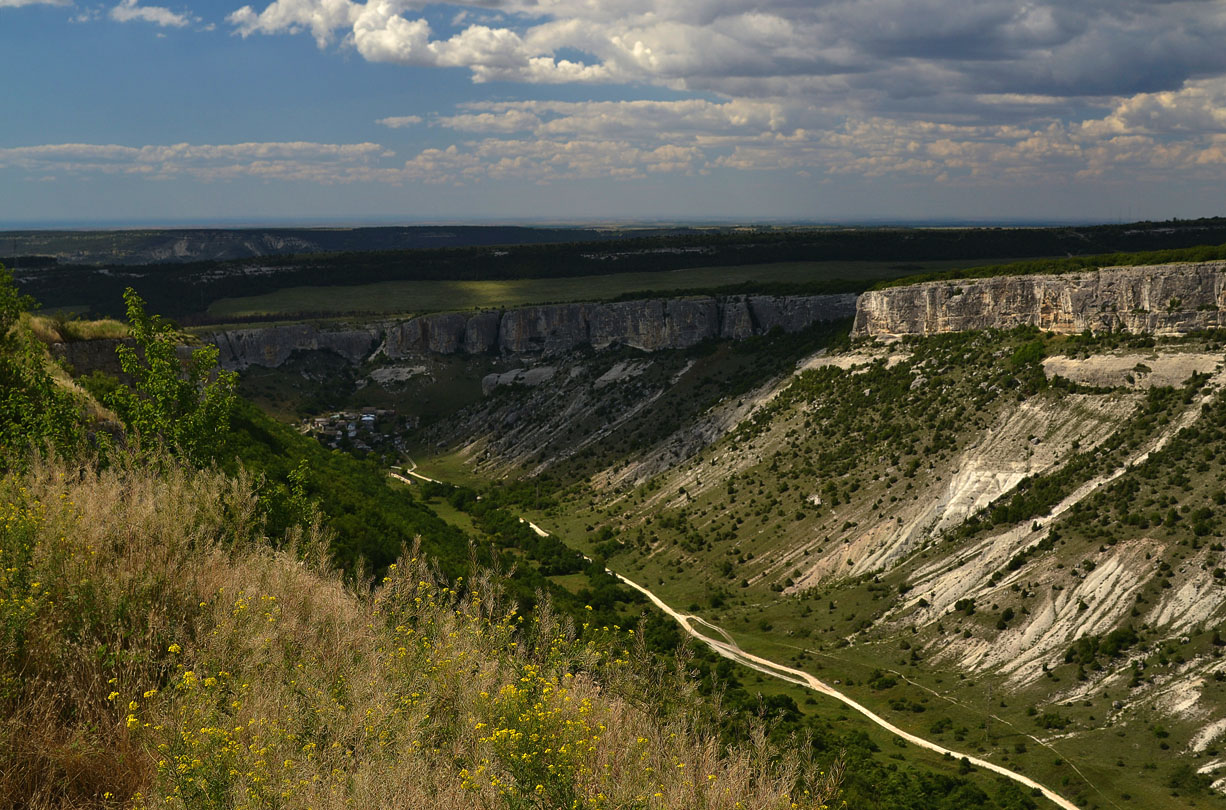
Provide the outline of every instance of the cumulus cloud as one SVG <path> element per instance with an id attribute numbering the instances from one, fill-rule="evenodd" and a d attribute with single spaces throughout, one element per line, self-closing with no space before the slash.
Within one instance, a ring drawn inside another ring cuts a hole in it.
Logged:
<path id="1" fill-rule="evenodd" d="M 581 139 L 572 140 L 522 139 L 514 140 L 492 138 L 457 146 L 424 150 L 403 165 L 403 179 L 435 183 L 462 183 L 489 180 L 521 179 L 536 182 L 595 178 L 612 179 L 638 179 L 654 172 L 689 172 L 695 170 L 703 158 L 699 149 L 669 145 L 647 148 L 624 141 Z"/>
<path id="2" fill-rule="evenodd" d="M 542 137 L 575 136 L 673 143 L 690 140 L 711 142 L 737 133 L 752 134 L 786 127 L 790 116 L 804 117 L 804 110 L 789 110 L 785 104 L 739 99 L 723 102 L 692 99 L 676 101 L 652 101 L 648 100 L 587 102 L 538 101 L 482 102 L 461 104 L 459 113 L 433 117 L 432 125 L 465 132 L 488 133 L 529 132 Z"/>
<path id="3" fill-rule="evenodd" d="M 1226 30 L 1226 13 L 1219 2 L 1152 3 L 1139 0 L 1043 0 L 1022 4 L 1006 0 L 840 0 L 818 3 L 805 0 L 762 0 L 749 9 L 730 0 L 605 0 L 515 0 L 459 3 L 449 6 L 454 34 L 436 34 L 423 12 L 436 4 L 412 0 L 276 0 L 261 11 L 246 5 L 228 18 L 240 35 L 310 32 L 322 46 L 341 39 L 367 59 L 408 65 L 467 68 L 476 81 L 567 82 L 648 82 L 681 89 L 714 91 L 729 96 L 762 95 L 802 97 L 816 86 L 826 90 L 826 100 L 855 105 L 866 92 L 884 107 L 890 98 L 943 95 L 952 92 L 969 95 L 1035 94 L 1074 97 L 1120 95 L 1176 89 L 1186 80 L 1226 71 L 1226 50 L 1219 47 Z M 564 50 L 586 54 L 582 61 L 557 56 Z M 500 23 L 488 16 L 489 10 L 505 15 Z M 484 13 L 482 24 L 467 24 Z"/>
<path id="4" fill-rule="evenodd" d="M 445 5 L 422 0 L 276 0 L 262 9 L 244 5 L 227 18 L 238 35 L 309 32 L 321 47 L 339 43 L 367 60 L 420 67 L 465 69 L 476 82 L 651 84 L 694 97 L 692 105 L 628 102 L 570 108 L 525 102 L 434 116 L 429 123 L 459 132 L 547 137 L 637 138 L 636 130 L 677 135 L 667 143 L 683 146 L 704 129 L 712 142 L 728 136 L 729 113 L 743 115 L 742 129 L 793 138 L 787 127 L 835 134 L 846 124 L 862 121 L 935 122 L 966 126 L 1014 125 L 1040 132 L 1054 122 L 1071 128 L 1086 122 L 1080 137 L 1157 131 L 1173 114 L 1185 131 L 1215 126 L 1226 99 L 1198 94 L 1198 83 L 1226 74 L 1226 8 L 1219 2 L 1149 2 L 1145 0 L 1041 0 L 1021 4 L 1008 0 L 761 0 L 751 6 L 732 0 L 478 0 Z M 431 10 L 451 20 L 448 30 L 435 31 Z"/>
<path id="5" fill-rule="evenodd" d="M 1153 93 L 1143 93 L 1121 100 L 1103 119 L 1086 121 L 1083 126 L 1086 134 L 1105 135 L 1118 135 L 1130 133 L 1154 134 L 1201 133 L 1226 133 L 1226 79 L 1192 81 L 1178 90 Z"/>
<path id="6" fill-rule="evenodd" d="M 119 4 L 110 9 L 109 16 L 114 20 L 120 22 L 140 21 L 147 22 L 163 27 L 184 27 L 199 19 L 183 13 L 174 12 L 167 8 L 158 6 L 139 6 L 136 0 L 122 0 Z"/>
<path id="7" fill-rule="evenodd" d="M 250 6 L 244 6 L 231 13 L 226 19 L 243 38 L 255 33 L 269 34 L 282 33 L 296 34 L 309 30 L 320 49 L 332 42 L 335 31 L 353 24 L 360 11 L 358 5 L 348 0 L 277 0 L 258 13 Z"/>
<path id="8" fill-rule="evenodd" d="M 488 0 L 442 5 L 423 0 L 277 0 L 261 10 L 246 5 L 228 18 L 239 35 L 309 32 L 323 48 L 338 43 L 368 60 L 416 67 L 465 69 L 476 82 L 619 84 L 629 89 L 649 84 L 675 91 L 680 99 L 583 102 L 524 100 L 465 104 L 453 111 L 385 118 L 378 123 L 394 127 L 425 125 L 461 139 L 408 158 L 400 174 L 420 181 L 461 183 L 513 177 L 545 182 L 566 178 L 641 177 L 654 172 L 785 171 L 803 174 L 924 177 L 947 183 L 1054 182 L 1117 171 L 1213 173 L 1220 167 L 1226 118 L 1226 7 L 1216 2 L 1148 2 L 1144 0 L 976 0 L 762 0 L 749 6 L 734 0 Z"/>
<path id="9" fill-rule="evenodd" d="M 512 179 L 548 182 L 572 178 L 636 178 L 658 173 L 785 171 L 802 175 L 920 176 L 948 183 L 1050 182 L 1122 171 L 1219 176 L 1226 144 L 1226 8 L 1221 2 L 1129 0 L 821 0 L 688 0 L 476 0 L 445 4 L 422 0 L 274 0 L 266 5 L 243 5 L 226 18 L 235 35 L 309 34 L 321 49 L 336 48 L 371 62 L 466 71 L 474 82 L 517 82 L 527 97 L 535 84 L 618 85 L 598 92 L 640 100 L 578 102 L 535 99 L 470 103 L 448 110 L 389 110 L 379 125 L 408 129 L 432 147 L 401 155 L 233 157 L 231 171 L 281 171 L 398 182 L 466 183 Z M 116 161 L 137 171 L 218 171 L 225 158 L 203 161 L 177 153 L 163 161 L 141 154 Z M 171 11 L 124 0 L 113 12 L 135 15 Z"/>
<path id="10" fill-rule="evenodd" d="M 479 138 L 425 150 L 405 162 L 404 177 L 423 182 L 460 183 L 516 178 L 542 182 L 587 178 L 640 178 L 652 173 L 775 172 L 815 175 L 874 177 L 895 176 L 966 185 L 1063 183 L 1075 178 L 1152 175 L 1156 179 L 1187 171 L 1199 179 L 1226 178 L 1226 117 L 1218 100 L 1226 98 L 1226 86 L 1199 82 L 1179 92 L 1130 96 L 1104 117 L 1068 122 L 1049 117 L 1029 123 L 955 123 L 911 117 L 845 116 L 835 124 L 799 106 L 773 100 L 568 102 L 533 100 L 463 104 L 456 114 L 431 116 L 429 124 Z M 1050 98 L 1011 99 L 1017 103 L 1045 107 Z"/>
<path id="11" fill-rule="evenodd" d="M 1156 104 L 1178 105 L 1220 91 L 1215 86 L 1156 99 L 1140 95 L 1103 118 L 1079 122 L 1050 121 L 1040 126 L 968 124 L 876 117 L 848 118 L 836 126 L 809 128 L 790 124 L 787 111 L 770 102 L 710 101 L 563 102 L 549 101 L 491 102 L 465 105 L 460 113 L 428 120 L 435 127 L 478 137 L 401 156 L 375 143 L 325 144 L 307 142 L 128 146 L 91 144 L 58 144 L 0 149 L 0 168 L 20 168 L 32 175 L 96 174 L 127 175 L 161 180 L 183 177 L 212 181 L 243 177 L 335 183 L 363 182 L 467 185 L 503 181 L 542 183 L 589 179 L 634 180 L 658 174 L 694 175 L 715 172 L 792 172 L 800 175 L 915 178 L 957 185 L 1048 185 L 1078 178 L 1107 178 L 1118 175 L 1167 179 L 1182 171 L 1201 180 L 1226 180 L 1226 126 L 1218 122 L 1194 132 L 1121 133 L 1114 120 Z"/>

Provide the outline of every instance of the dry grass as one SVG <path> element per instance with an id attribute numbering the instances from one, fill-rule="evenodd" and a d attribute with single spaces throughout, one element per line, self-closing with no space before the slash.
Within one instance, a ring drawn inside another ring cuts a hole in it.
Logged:
<path id="1" fill-rule="evenodd" d="M 71 341 L 99 339 L 119 339 L 128 337 L 130 333 L 128 326 L 122 322 L 114 319 L 88 320 L 70 320 L 63 323 L 60 330 L 66 340 Z"/>
<path id="2" fill-rule="evenodd" d="M 45 344 L 59 343 L 64 342 L 64 338 L 58 328 L 58 319 L 47 316 L 36 316 L 30 315 L 22 318 L 27 324 L 31 333 L 40 341 Z"/>
<path id="3" fill-rule="evenodd" d="M 53 359 L 50 347 L 54 343 L 87 338 L 69 337 L 65 335 L 75 335 L 74 329 L 83 328 L 87 331 L 97 326 L 100 337 L 112 336 L 126 337 L 128 333 L 127 326 L 110 319 L 98 321 L 66 321 L 61 318 L 24 314 L 14 329 L 22 330 L 36 341 L 33 345 L 39 349 L 43 359 L 45 368 L 57 385 L 69 392 L 79 402 L 87 423 L 95 425 L 102 422 L 119 423 L 117 415 L 86 392 L 61 365 Z"/>
<path id="4" fill-rule="evenodd" d="M 43 343 L 66 342 L 107 338 L 116 339 L 129 337 L 129 330 L 126 324 L 114 319 L 84 320 L 69 318 L 60 315 L 44 316 L 29 316 L 30 329 Z"/>
<path id="5" fill-rule="evenodd" d="M 30 472 L 0 481 L 0 706 L 0 807 L 125 807 L 670 808 L 817 808 L 833 795 L 832 783 L 796 756 L 779 757 L 760 733 L 752 745 L 729 751 L 682 710 L 692 698 L 677 681 L 642 673 L 631 633 L 588 627 L 580 636 L 546 609 L 526 621 L 500 599 L 493 578 L 449 586 L 438 582 L 424 562 L 410 554 L 374 589 L 353 590 L 323 563 L 318 529 L 303 531 L 274 551 L 263 537 L 251 483 L 162 461 L 150 466 L 128 461 L 101 472 L 89 464 L 36 462 Z"/>

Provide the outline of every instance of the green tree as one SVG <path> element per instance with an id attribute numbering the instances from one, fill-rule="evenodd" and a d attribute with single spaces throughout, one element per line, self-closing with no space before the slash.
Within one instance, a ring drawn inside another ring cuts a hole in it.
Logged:
<path id="1" fill-rule="evenodd" d="M 10 467 L 32 447 L 41 446 L 46 449 L 66 449 L 75 445 L 82 437 L 82 420 L 77 401 L 70 393 L 56 383 L 49 372 L 43 348 L 21 323 L 21 315 L 36 304 L 33 299 L 18 292 L 11 273 L 0 264 L 0 470 Z"/>
<path id="2" fill-rule="evenodd" d="M 6 338 L 10 330 L 17 322 L 21 313 L 33 308 L 35 304 L 34 299 L 28 296 L 22 295 L 17 291 L 11 271 L 0 264 L 0 338 Z"/>
<path id="3" fill-rule="evenodd" d="M 121 344 L 116 350 L 122 371 L 131 381 L 131 385 L 122 385 L 106 396 L 106 404 L 120 416 L 128 429 L 145 441 L 159 440 L 195 464 L 202 465 L 214 459 L 225 440 L 235 399 L 236 373 L 218 370 L 218 348 L 212 345 L 193 350 L 188 359 L 181 359 L 179 352 L 179 336 L 173 324 L 160 316 L 147 314 L 144 300 L 130 287 L 123 293 L 129 326 L 137 348 Z"/>

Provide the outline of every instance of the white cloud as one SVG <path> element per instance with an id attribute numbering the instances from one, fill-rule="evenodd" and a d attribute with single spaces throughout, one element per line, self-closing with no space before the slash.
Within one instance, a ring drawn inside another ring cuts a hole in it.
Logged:
<path id="1" fill-rule="evenodd" d="M 15 8 L 32 5 L 71 5 L 70 0 L 0 0 L 0 8 Z"/>
<path id="2" fill-rule="evenodd" d="M 1128 100 L 1107 119 L 1063 122 L 1051 118 L 1034 124 L 960 124 L 919 119 L 846 116 L 835 126 L 801 108 L 776 102 L 736 100 L 721 103 L 706 101 L 557 102 L 553 101 L 483 102 L 462 105 L 458 114 L 432 117 L 431 125 L 487 136 L 441 149 L 427 149 L 405 163 L 408 176 L 425 182 L 464 183 L 513 177 L 541 182 L 594 177 L 631 178 L 659 172 L 704 173 L 716 170 L 872 177 L 899 176 L 960 185 L 989 184 L 1058 185 L 1075 178 L 1127 175 L 1168 179 L 1181 171 L 1199 179 L 1226 178 L 1226 118 L 1214 104 L 1195 104 L 1215 94 L 1200 86 L 1156 100 L 1144 95 Z M 1107 125 L 1125 112 L 1146 111 L 1154 104 L 1188 108 L 1185 116 L 1175 116 L 1164 134 L 1124 134 L 1122 125 Z M 1185 119 L 1202 127 L 1193 133 Z M 795 125 L 806 119 L 822 126 Z"/>
<path id="3" fill-rule="evenodd" d="M 1131 133 L 1156 134 L 1189 133 L 1226 133 L 1226 79 L 1192 81 L 1175 91 L 1139 94 L 1120 100 L 1110 114 L 1099 120 L 1088 121 L 1082 124 L 1087 134 L 1102 135 L 1115 135 Z"/>
<path id="4" fill-rule="evenodd" d="M 542 121 L 536 114 L 519 109 L 507 109 L 499 113 L 490 112 L 470 113 L 439 117 L 434 123 L 451 129 L 474 132 L 500 132 L 539 131 Z"/>
<path id="5" fill-rule="evenodd" d="M 912 174 L 952 182 L 1005 177 L 1055 180 L 1127 166 L 1137 171 L 1215 167 L 1221 145 L 1210 136 L 1226 130 L 1226 48 L 1226 14 L 1221 3 L 1078 0 L 976 0 L 761 0 L 749 7 L 736 0 L 478 0 L 446 6 L 455 34 L 437 35 L 427 18 L 428 0 L 277 0 L 259 12 L 247 5 L 228 18 L 242 36 L 310 31 L 321 47 L 338 41 L 369 61 L 468 70 L 475 82 L 652 84 L 692 96 L 683 100 L 587 102 L 525 101 L 471 104 L 425 119 L 433 127 L 485 138 L 424 152 L 409 161 L 408 172 L 427 178 L 461 181 L 514 174 L 544 180 L 562 177 L 640 175 L 648 171 L 777 170 L 812 173 Z M 388 127 L 421 124 L 421 116 L 382 119 Z M 531 139 L 559 152 L 553 160 L 539 154 Z M 664 148 L 683 159 L 648 158 Z"/>
<path id="6" fill-rule="evenodd" d="M 136 147 L 111 144 L 56 144 L 0 148 L 0 169 L 15 168 L 34 173 L 133 175 L 153 179 L 188 177 L 203 180 L 219 180 L 245 176 L 330 183 L 377 179 L 381 171 L 380 162 L 393 154 L 375 143 L 327 144 L 304 142 L 270 142 L 266 143 L 149 145 Z"/>
<path id="7" fill-rule="evenodd" d="M 565 102 L 533 99 L 462 104 L 458 108 L 380 118 L 377 123 L 392 128 L 414 127 L 433 147 L 392 159 L 383 153 L 214 157 L 129 155 L 114 163 L 131 172 L 264 172 L 348 179 L 461 183 L 516 178 L 538 182 L 600 177 L 641 177 L 662 172 L 769 171 L 822 175 L 905 176 L 951 183 L 1055 183 L 1118 172 L 1220 177 L 1226 140 L 1226 9 L 1221 2 L 1150 2 L 1146 0 L 975 0 L 704 0 L 477 0 L 447 4 L 418 0 L 276 0 L 261 7 L 244 5 L 226 18 L 238 36 L 308 33 L 321 48 L 337 47 L 368 61 L 426 68 L 459 68 L 477 82 L 519 82 L 528 96 L 534 83 L 621 84 L 621 95 L 668 95 L 667 100 Z M 115 8 L 131 15 L 175 12 L 124 0 Z M 106 160 L 78 156 L 70 163 L 102 171 Z"/>
<path id="8" fill-rule="evenodd" d="M 414 115 L 407 116 L 387 117 L 377 120 L 376 123 L 391 128 L 404 128 L 418 125 L 423 123 L 424 118 Z"/>
<path id="9" fill-rule="evenodd" d="M 485 136 L 400 157 L 378 144 L 263 143 L 150 145 L 58 144 L 0 149 L 0 169 L 20 169 L 34 176 L 127 175 L 159 180 L 182 178 L 213 181 L 244 177 L 322 183 L 425 183 L 463 185 L 505 181 L 547 183 L 589 179 L 633 180 L 656 174 L 696 175 L 714 171 L 791 173 L 800 176 L 900 177 L 954 185 L 1058 186 L 1079 178 L 1144 177 L 1167 180 L 1182 173 L 1202 181 L 1226 180 L 1226 130 L 1168 137 L 1157 134 L 1122 134 L 1103 130 L 1093 122 L 1065 123 L 1052 121 L 1041 127 L 1010 125 L 962 125 L 922 120 L 900 121 L 887 118 L 848 118 L 837 126 L 810 129 L 786 124 L 785 112 L 763 102 L 560 102 L 528 101 L 469 104 L 458 115 L 434 117 L 431 124 Z"/>
<path id="10" fill-rule="evenodd" d="M 640 179 L 649 172 L 691 172 L 703 161 L 701 151 L 691 147 L 662 146 L 646 148 L 627 142 L 589 139 L 563 140 L 536 139 L 510 140 L 493 138 L 444 149 L 426 149 L 404 164 L 403 179 L 437 183 L 462 183 L 486 180 L 524 179 L 536 182 L 597 178 L 620 179 Z"/>
<path id="11" fill-rule="evenodd" d="M 276 0 L 258 14 L 251 6 L 243 6 L 226 17 L 226 21 L 235 27 L 237 33 L 244 37 L 257 33 L 265 34 L 310 32 L 321 49 L 331 42 L 335 31 L 353 24 L 361 8 L 349 0 Z"/>
<path id="12" fill-rule="evenodd" d="M 645 82 L 680 89 L 713 91 L 731 97 L 761 94 L 852 106 L 869 102 L 880 111 L 910 99 L 954 95 L 975 100 L 978 109 L 990 110 L 993 96 L 1109 97 L 1176 89 L 1187 79 L 1226 72 L 1226 52 L 1220 46 L 1226 25 L 1221 3 L 1078 0 L 1038 0 L 1024 4 L 1003 0 L 833 0 L 761 0 L 750 7 L 731 0 L 515 0 L 442 4 L 414 0 L 276 0 L 261 11 L 246 5 L 228 18 L 240 35 L 311 32 L 322 46 L 340 39 L 367 59 L 408 65 L 467 68 L 476 81 L 565 82 Z M 435 36 L 423 12 L 428 7 L 447 8 L 453 27 L 478 21 L 450 37 Z M 585 54 L 581 59 L 558 57 L 563 49 Z M 825 91 L 820 99 L 810 93 L 815 87 Z"/>
<path id="13" fill-rule="evenodd" d="M 164 7 L 156 6 L 137 6 L 137 0 L 122 0 L 119 4 L 110 9 L 109 15 L 112 19 L 121 22 L 140 21 L 152 23 L 162 27 L 185 27 L 198 19 L 186 14 L 174 12 Z"/>
<path id="14" fill-rule="evenodd" d="M 609 77 L 605 68 L 539 54 L 517 33 L 507 28 L 494 28 L 484 25 L 471 25 L 449 39 L 433 39 L 430 24 L 423 18 L 410 20 L 396 13 L 396 7 L 386 0 L 370 0 L 357 15 L 351 31 L 352 41 L 358 52 L 369 61 L 433 67 L 464 67 L 471 71 L 474 81 L 510 80 L 537 83 L 554 83 L 598 81 Z"/>

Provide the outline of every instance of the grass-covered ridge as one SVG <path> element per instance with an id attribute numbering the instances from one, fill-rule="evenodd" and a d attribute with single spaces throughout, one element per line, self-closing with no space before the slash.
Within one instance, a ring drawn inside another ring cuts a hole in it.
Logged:
<path id="1" fill-rule="evenodd" d="M 987 265 L 968 268 L 959 268 L 933 273 L 915 274 L 879 282 L 870 289 L 878 290 L 927 282 L 1045 274 L 1065 274 L 1121 266 L 1144 266 L 1186 262 L 1204 262 L 1226 259 L 1226 244 L 1154 251 L 1126 253 L 1122 252 Z"/>
<path id="2" fill-rule="evenodd" d="M 341 287 L 327 285 L 290 287 L 259 295 L 218 299 L 207 312 L 217 322 L 265 317 L 293 318 L 322 312 L 380 315 L 524 306 L 598 300 L 630 300 L 653 297 L 675 297 L 692 294 L 725 294 L 769 292 L 811 294 L 859 292 L 877 279 L 894 277 L 906 271 L 896 263 L 817 261 L 688 268 L 664 272 L 616 272 L 614 268 L 603 274 L 568 278 L 530 278 L 458 280 L 400 280 Z M 958 266 L 959 262 L 932 262 L 923 266 L 936 269 Z"/>

